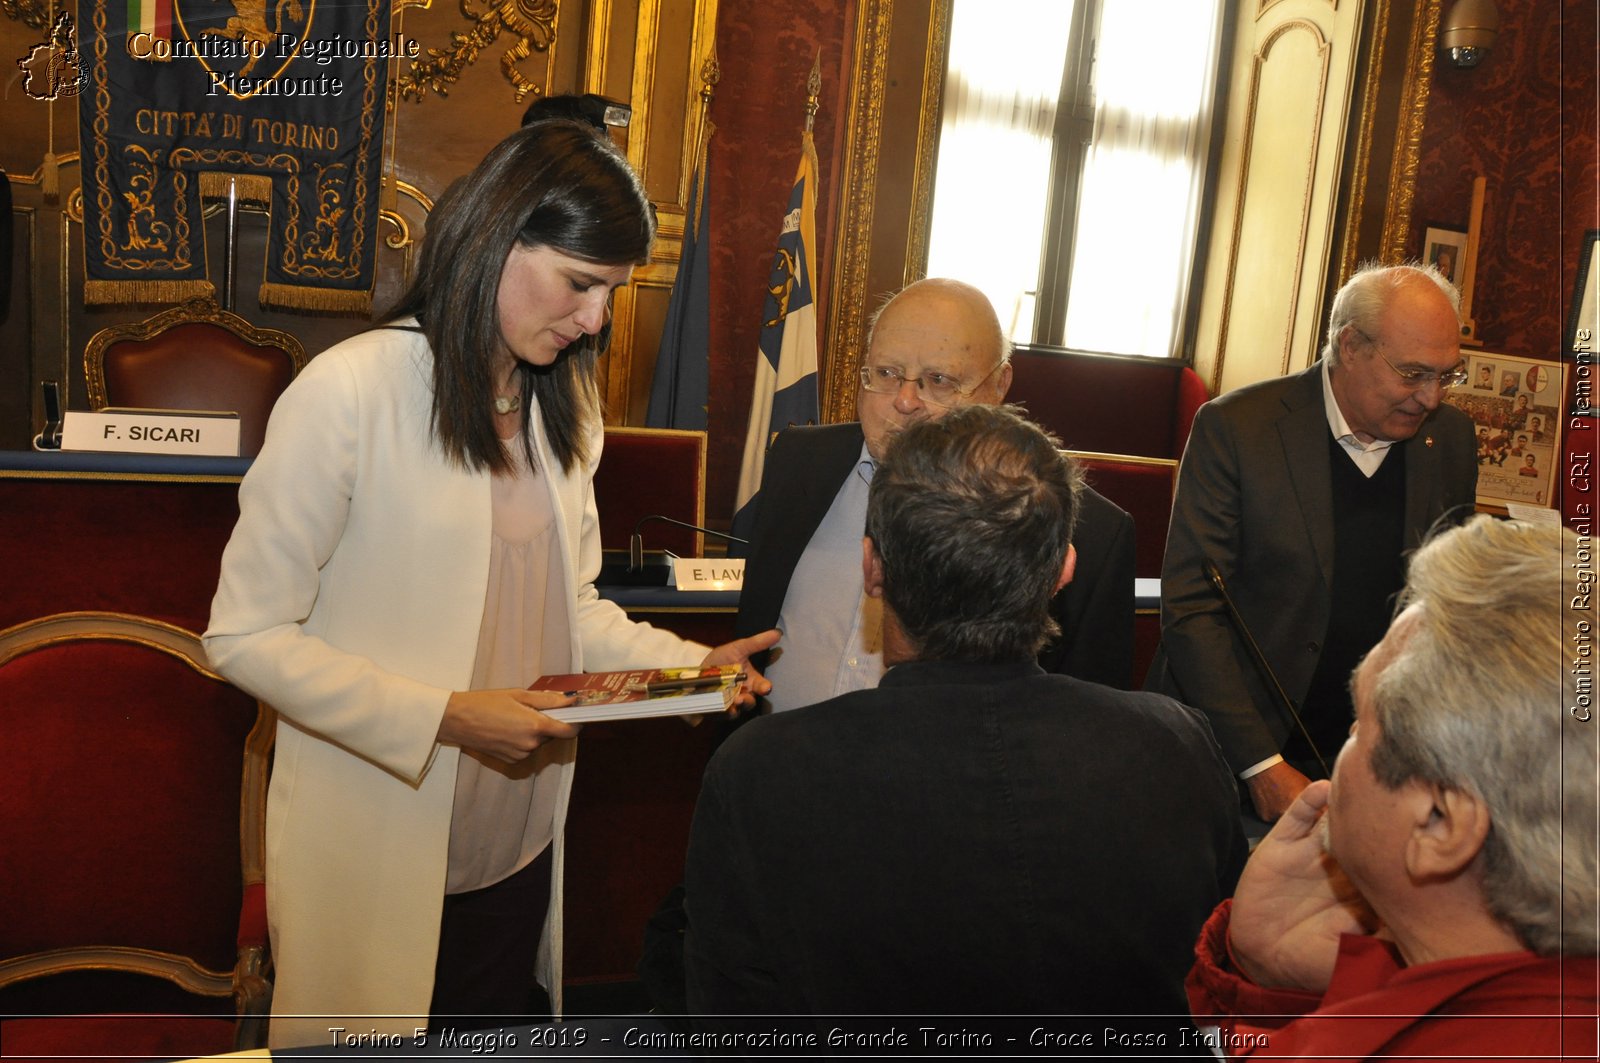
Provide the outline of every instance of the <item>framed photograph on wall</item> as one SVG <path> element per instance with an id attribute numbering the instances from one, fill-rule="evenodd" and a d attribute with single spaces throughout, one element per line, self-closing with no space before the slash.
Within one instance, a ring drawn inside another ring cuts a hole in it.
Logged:
<path id="1" fill-rule="evenodd" d="M 1429 225 L 1425 230 L 1422 259 L 1426 262 L 1435 266 L 1458 288 L 1462 285 L 1465 273 L 1465 257 L 1468 241 L 1468 233 L 1464 230 Z"/>
<path id="2" fill-rule="evenodd" d="M 1446 393 L 1445 400 L 1464 412 L 1473 421 L 1477 444 L 1478 477 L 1477 502 L 1483 506 L 1502 507 L 1511 502 L 1544 507 L 1556 506 L 1556 474 L 1562 460 L 1562 408 L 1567 386 L 1566 364 L 1486 352 L 1464 352 L 1468 381 Z"/>

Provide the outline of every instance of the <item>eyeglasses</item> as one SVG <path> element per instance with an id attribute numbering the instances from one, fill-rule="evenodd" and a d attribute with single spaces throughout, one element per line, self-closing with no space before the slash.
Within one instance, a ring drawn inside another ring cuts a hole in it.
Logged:
<path id="1" fill-rule="evenodd" d="M 920 399 L 927 404 L 948 407 L 969 398 L 1006 363 L 1002 361 L 994 366 L 975 383 L 965 388 L 955 377 L 939 372 L 928 372 L 919 377 L 906 377 L 898 367 L 864 365 L 859 368 L 860 383 L 864 390 L 879 394 L 896 394 L 906 382 L 917 384 Z"/>
<path id="2" fill-rule="evenodd" d="M 1448 390 L 1465 383 L 1469 377 L 1465 359 L 1461 360 L 1452 368 L 1441 372 L 1432 370 L 1409 367 L 1401 368 L 1388 359 L 1379 349 L 1379 342 L 1358 329 L 1356 331 L 1372 346 L 1374 351 L 1385 364 L 1398 375 L 1407 387 L 1414 390 L 1420 390 L 1437 383 L 1442 390 Z"/>

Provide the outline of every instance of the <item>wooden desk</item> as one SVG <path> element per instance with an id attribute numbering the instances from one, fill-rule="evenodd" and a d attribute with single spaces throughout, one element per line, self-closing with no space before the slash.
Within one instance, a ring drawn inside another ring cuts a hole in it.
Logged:
<path id="1" fill-rule="evenodd" d="M 250 464 L 246 459 L 187 459 L 144 456 L 0 452 L 0 629 L 33 618 L 73 610 L 106 610 L 153 617 L 198 633 L 206 628 L 224 547 L 238 518 L 237 484 Z M 688 829 L 702 774 L 720 729 L 712 725 L 692 727 L 675 718 L 585 727 L 571 804 L 567 874 L 566 978 L 575 984 L 633 979 L 646 920 L 671 886 L 681 880 Z M 659 590 L 628 605 L 631 615 L 713 645 L 730 637 L 737 598 L 683 612 Z"/>
<path id="2" fill-rule="evenodd" d="M 137 614 L 165 621 L 199 634 L 205 628 L 220 569 L 220 556 L 238 516 L 237 485 L 249 463 L 240 459 L 151 459 L 143 456 L 0 452 L 0 560 L 6 592 L 0 596 L 0 628 L 66 610 L 103 610 Z"/>

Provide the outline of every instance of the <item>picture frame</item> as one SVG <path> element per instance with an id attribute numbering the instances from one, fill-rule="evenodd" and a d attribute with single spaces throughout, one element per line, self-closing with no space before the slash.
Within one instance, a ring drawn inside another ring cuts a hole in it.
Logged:
<path id="1" fill-rule="evenodd" d="M 1445 400 L 1471 418 L 1478 444 L 1477 502 L 1481 508 L 1503 509 L 1509 502 L 1551 508 L 1557 507 L 1557 472 L 1563 462 L 1563 406 L 1567 392 L 1568 368 L 1565 363 L 1489 352 L 1462 351 L 1468 375 L 1467 382 L 1445 393 Z"/>
<path id="2" fill-rule="evenodd" d="M 1462 287 L 1466 274 L 1466 258 L 1468 246 L 1468 231 L 1449 227 L 1429 225 L 1425 229 L 1421 256 L 1424 262 L 1437 267 L 1458 288 Z"/>

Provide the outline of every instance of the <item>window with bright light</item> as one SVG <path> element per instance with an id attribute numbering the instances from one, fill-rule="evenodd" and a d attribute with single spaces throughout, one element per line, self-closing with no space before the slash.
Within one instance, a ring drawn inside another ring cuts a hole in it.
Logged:
<path id="1" fill-rule="evenodd" d="M 1195 246 L 1220 36 L 1221 0 L 954 0 L 929 245 L 929 275 L 959 277 L 987 293 L 1013 339 L 1089 351 L 1168 357 L 1179 353 Z"/>

